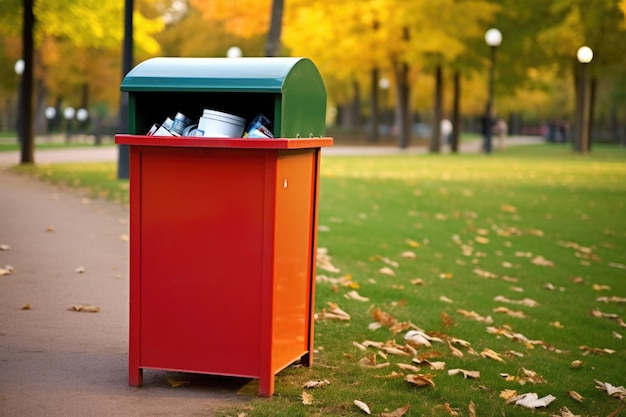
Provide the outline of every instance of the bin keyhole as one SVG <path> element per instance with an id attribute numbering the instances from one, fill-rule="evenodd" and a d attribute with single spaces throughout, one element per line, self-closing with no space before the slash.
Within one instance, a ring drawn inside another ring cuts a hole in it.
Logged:
<path id="1" fill-rule="evenodd" d="M 288 183 L 287 179 L 284 179 L 283 186 L 285 189 L 288 187 Z"/>

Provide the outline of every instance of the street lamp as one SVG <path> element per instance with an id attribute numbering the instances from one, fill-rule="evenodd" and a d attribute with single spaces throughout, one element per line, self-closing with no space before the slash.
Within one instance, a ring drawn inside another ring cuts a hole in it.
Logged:
<path id="1" fill-rule="evenodd" d="M 496 57 L 496 50 L 502 41 L 502 34 L 497 28 L 492 28 L 487 30 L 484 37 L 486 44 L 491 48 L 491 62 L 489 74 L 488 99 L 485 113 L 482 124 L 484 139 L 484 143 L 483 147 L 485 153 L 491 153 L 492 147 L 492 133 L 494 109 L 494 80 Z"/>
<path id="2" fill-rule="evenodd" d="M 243 54 L 241 48 L 240 48 L 236 46 L 231 46 L 227 51 L 227 57 L 230 58 L 238 58 L 242 57 Z"/>
<path id="3" fill-rule="evenodd" d="M 388 100 L 388 91 L 390 87 L 390 80 L 385 77 L 379 79 L 379 86 L 382 91 L 382 97 L 381 97 L 383 113 L 382 122 L 383 120 L 383 126 L 385 126 L 385 133 L 389 133 L 391 130 L 391 121 L 389 117 Z"/>
<path id="4" fill-rule="evenodd" d="M 47 129 L 48 141 L 50 141 L 51 124 L 56 116 L 56 108 L 51 106 L 49 106 L 44 110 L 44 114 L 47 121 Z"/>
<path id="5" fill-rule="evenodd" d="M 76 112 L 74 108 L 70 106 L 69 106 L 64 109 L 63 114 L 64 117 L 66 121 L 66 142 L 68 143 L 70 142 L 71 132 L 71 121 L 74 117 Z"/>
<path id="6" fill-rule="evenodd" d="M 575 145 L 575 150 L 583 154 L 587 153 L 589 146 L 589 107 L 590 105 L 587 93 L 587 64 L 589 64 L 593 58 L 593 51 L 588 46 L 582 46 L 577 51 L 577 59 L 581 66 L 581 73 L 579 81 L 579 98 L 577 124 L 577 139 Z"/>
<path id="7" fill-rule="evenodd" d="M 19 79 L 18 84 L 18 88 L 17 127 L 18 143 L 23 143 L 23 125 L 22 121 L 23 119 L 22 115 L 23 89 L 23 84 L 22 75 L 24 71 L 25 67 L 25 63 L 23 59 L 19 59 L 14 66 L 14 70 Z"/>

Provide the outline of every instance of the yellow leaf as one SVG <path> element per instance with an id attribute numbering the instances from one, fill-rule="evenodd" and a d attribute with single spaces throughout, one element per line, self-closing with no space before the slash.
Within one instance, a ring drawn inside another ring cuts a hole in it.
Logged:
<path id="1" fill-rule="evenodd" d="M 508 400 L 517 396 L 517 392 L 516 390 L 506 389 L 502 391 L 501 392 L 499 396 L 499 397 L 504 399 L 507 400 Z"/>
<path id="2" fill-rule="evenodd" d="M 607 285 L 593 284 L 592 286 L 593 290 L 598 291 L 602 291 L 609 290 L 610 292 L 611 288 L 611 287 Z"/>
<path id="3" fill-rule="evenodd" d="M 312 394 L 305 391 L 303 391 L 301 395 L 302 403 L 302 404 L 306 405 L 310 405 L 313 404 L 313 396 Z"/>
<path id="4" fill-rule="evenodd" d="M 29 310 L 31 309 L 31 305 L 27 303 L 28 304 L 26 304 L 22 306 L 22 310 Z"/>
<path id="5" fill-rule="evenodd" d="M 188 381 L 178 381 L 168 377 L 167 380 L 168 383 L 171 387 L 176 388 L 183 387 L 188 385 L 191 383 Z"/>
<path id="6" fill-rule="evenodd" d="M 416 285 L 424 286 L 425 284 L 425 283 L 421 278 L 418 278 L 411 280 L 411 284 Z"/>
<path id="7" fill-rule="evenodd" d="M 419 247 L 420 245 L 420 243 L 416 241 L 410 239 L 406 239 L 405 242 L 408 246 L 413 247 Z"/>
<path id="8" fill-rule="evenodd" d="M 410 251 L 403 251 L 400 256 L 403 258 L 408 259 L 414 259 L 416 258 L 416 254 L 414 252 Z"/>

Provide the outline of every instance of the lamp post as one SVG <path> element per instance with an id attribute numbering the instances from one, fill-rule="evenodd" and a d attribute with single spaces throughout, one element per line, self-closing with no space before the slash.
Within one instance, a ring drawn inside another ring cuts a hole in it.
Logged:
<path id="1" fill-rule="evenodd" d="M 75 110 L 73 107 L 69 106 L 64 109 L 63 114 L 64 117 L 66 121 L 66 143 L 70 143 L 71 133 L 71 122 L 75 115 Z"/>
<path id="2" fill-rule="evenodd" d="M 496 58 L 496 50 L 502 41 L 502 34 L 497 28 L 492 28 L 487 30 L 484 37 L 486 44 L 491 48 L 491 60 L 489 73 L 488 98 L 484 118 L 483 116 L 482 126 L 484 138 L 484 142 L 483 149 L 485 153 L 491 153 L 492 149 L 492 133 L 494 110 L 494 81 Z"/>
<path id="3" fill-rule="evenodd" d="M 17 129 L 18 143 L 23 143 L 23 125 L 22 121 L 23 119 L 22 114 L 23 90 L 23 82 L 22 77 L 25 67 L 25 63 L 23 59 L 19 59 L 14 66 L 14 70 L 17 75 L 19 79 L 18 83 L 18 87 L 17 124 Z"/>
<path id="4" fill-rule="evenodd" d="M 46 132 L 47 130 L 48 141 L 50 141 L 51 125 L 56 116 L 56 111 L 55 107 L 49 106 L 45 108 L 44 114 L 47 121 Z"/>
<path id="5" fill-rule="evenodd" d="M 382 118 L 382 122 L 384 129 L 385 134 L 390 133 L 391 129 L 391 122 L 388 117 L 389 113 L 388 104 L 387 105 L 388 97 L 388 91 L 390 87 L 390 80 L 385 77 L 379 79 L 378 85 L 382 91 L 381 98 Z"/>
<path id="6" fill-rule="evenodd" d="M 581 66 L 581 69 L 579 83 L 579 96 L 577 124 L 577 139 L 575 143 L 575 151 L 583 154 L 587 153 L 589 142 L 589 107 L 590 105 L 587 93 L 588 76 L 587 75 L 587 64 L 589 64 L 593 58 L 593 51 L 588 46 L 582 46 L 577 51 L 577 59 Z"/>

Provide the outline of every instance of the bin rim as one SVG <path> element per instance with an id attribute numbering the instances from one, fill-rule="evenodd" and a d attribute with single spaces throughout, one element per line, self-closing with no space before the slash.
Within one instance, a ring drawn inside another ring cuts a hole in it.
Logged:
<path id="1" fill-rule="evenodd" d="M 317 76 L 321 81 L 321 76 L 316 66 L 309 58 L 299 57 L 254 57 L 232 58 L 193 58 L 171 57 L 159 57 L 146 60 L 134 67 L 124 78 L 121 84 L 121 91 L 128 92 L 255 92 L 281 93 L 288 82 L 289 76 L 296 68 L 301 69 Z"/>

